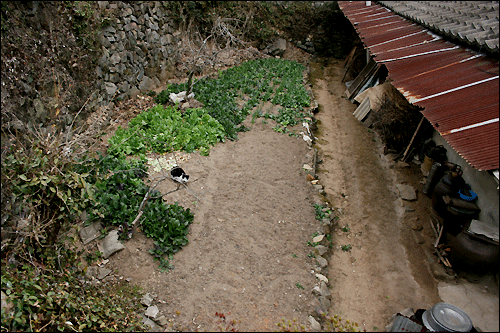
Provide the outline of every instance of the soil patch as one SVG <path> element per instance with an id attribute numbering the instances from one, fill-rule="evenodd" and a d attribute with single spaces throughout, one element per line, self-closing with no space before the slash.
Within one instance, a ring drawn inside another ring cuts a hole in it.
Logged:
<path id="1" fill-rule="evenodd" d="M 307 241 L 320 226 L 316 221 L 312 204 L 316 194 L 306 179 L 302 167 L 311 151 L 302 139 L 279 134 L 272 130 L 272 125 L 257 121 L 250 132 L 240 133 L 238 141 L 229 141 L 215 146 L 207 158 L 195 153 L 179 164 L 191 178 L 187 189 L 182 189 L 165 197 L 168 203 L 177 202 L 195 213 L 194 221 L 190 228 L 189 245 L 175 255 L 171 263 L 176 267 L 169 273 L 154 272 L 157 265 L 147 251 L 152 245 L 150 240 L 139 237 L 128 242 L 127 248 L 114 256 L 111 261 L 113 267 L 119 274 L 143 285 L 145 290 L 154 292 L 166 303 L 159 306 L 161 312 L 171 319 L 180 311 L 175 321 L 189 329 L 208 329 L 216 311 L 241 321 L 240 329 L 254 331 L 271 330 L 282 317 L 291 318 L 296 317 L 305 324 L 310 310 L 306 304 L 312 297 L 310 292 L 317 278 L 311 273 L 314 260 L 306 255 L 313 249 L 307 246 Z M 168 179 L 157 188 L 163 193 L 173 190 L 178 186 Z M 296 283 L 300 283 L 305 289 L 297 288 Z M 153 173 L 150 177 L 156 177 L 161 173 Z"/>

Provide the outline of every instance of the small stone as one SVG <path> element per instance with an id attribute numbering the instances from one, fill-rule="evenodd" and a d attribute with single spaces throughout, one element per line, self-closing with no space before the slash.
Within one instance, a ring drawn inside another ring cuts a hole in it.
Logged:
<path id="1" fill-rule="evenodd" d="M 155 322 L 148 318 L 144 316 L 143 317 L 142 322 L 146 325 L 150 327 L 150 332 L 160 332 L 161 329 Z"/>
<path id="2" fill-rule="evenodd" d="M 113 230 L 105 237 L 102 243 L 103 251 L 103 258 L 107 260 L 110 256 L 116 252 L 123 250 L 125 247 L 122 243 L 118 241 L 118 232 L 117 230 Z"/>
<path id="3" fill-rule="evenodd" d="M 408 318 L 409 318 L 415 314 L 415 312 L 413 308 L 406 308 L 406 309 L 400 312 L 400 314 Z"/>
<path id="4" fill-rule="evenodd" d="M 150 293 L 146 293 L 141 299 L 140 303 L 148 307 L 151 306 L 152 302 L 154 299 L 154 298 Z"/>
<path id="5" fill-rule="evenodd" d="M 313 318 L 315 317 L 309 316 L 308 318 L 311 325 L 311 331 L 313 331 L 317 332 L 321 331 L 321 324 Z"/>
<path id="6" fill-rule="evenodd" d="M 307 164 L 304 164 L 303 167 L 303 169 L 307 171 L 311 171 L 313 170 L 311 166 Z"/>
<path id="7" fill-rule="evenodd" d="M 328 277 L 327 279 L 324 275 L 316 273 L 318 274 L 314 275 L 321 281 L 325 281 L 323 282 L 328 283 Z"/>
<path id="8" fill-rule="evenodd" d="M 329 309 L 331 305 L 330 299 L 328 297 L 324 296 L 319 296 L 318 298 L 320 302 L 322 308 L 327 309 Z"/>
<path id="9" fill-rule="evenodd" d="M 157 306 L 156 305 L 152 306 L 149 306 L 144 314 L 148 317 L 155 319 L 159 312 L 159 310 Z"/>
<path id="10" fill-rule="evenodd" d="M 114 83 L 110 82 L 106 82 L 105 84 L 105 88 L 108 95 L 113 95 L 118 89 L 118 88 Z"/>
<path id="11" fill-rule="evenodd" d="M 93 240 L 99 237 L 102 226 L 100 222 L 96 222 L 94 223 L 81 229 L 79 233 L 80 237 L 84 246 Z"/>
<path id="12" fill-rule="evenodd" d="M 330 297 L 331 295 L 330 291 L 329 291 L 328 287 L 324 281 L 321 281 L 320 284 L 319 288 L 320 290 L 320 294 L 321 296 Z"/>
<path id="13" fill-rule="evenodd" d="M 99 268 L 96 266 L 90 266 L 86 268 L 85 275 L 87 279 L 92 280 L 96 278 L 98 276 L 99 272 Z"/>
<path id="14" fill-rule="evenodd" d="M 107 276 L 112 272 L 112 270 L 102 267 L 101 266 L 98 270 L 98 279 L 100 280 L 104 279 Z"/>
<path id="15" fill-rule="evenodd" d="M 321 291 L 319 286 L 315 286 L 312 291 L 313 294 L 317 296 L 320 296 L 321 295 Z"/>
<path id="16" fill-rule="evenodd" d="M 321 224 L 324 225 L 331 225 L 331 222 L 329 218 L 325 218 L 321 220 Z"/>
<path id="17" fill-rule="evenodd" d="M 318 180 L 313 180 L 312 179 L 311 184 L 316 185 L 318 185 L 316 184 L 320 181 Z"/>
<path id="18" fill-rule="evenodd" d="M 320 184 L 315 184 L 313 185 L 315 189 L 319 192 L 323 191 L 323 186 Z"/>
<path id="19" fill-rule="evenodd" d="M 325 246 L 321 245 L 317 245 L 316 247 L 315 245 L 315 252 L 316 254 L 321 256 L 325 254 L 327 252 L 328 248 Z"/>
<path id="20" fill-rule="evenodd" d="M 324 268 L 328 266 L 328 261 L 324 258 L 320 256 L 317 256 L 316 259 L 317 263 L 319 264 L 321 268 Z"/>
<path id="21" fill-rule="evenodd" d="M 306 177 L 307 181 L 312 181 L 316 179 L 311 175 L 311 174 L 307 174 Z"/>
<path id="22" fill-rule="evenodd" d="M 168 324 L 169 322 L 167 318 L 163 315 L 158 318 L 157 317 L 157 321 L 160 325 L 164 326 Z"/>
<path id="23" fill-rule="evenodd" d="M 412 186 L 403 184 L 397 184 L 396 186 L 399 192 L 400 197 L 404 200 L 412 201 L 417 200 L 417 196 L 415 190 Z"/>
<path id="24" fill-rule="evenodd" d="M 325 236 L 326 235 L 319 235 L 315 237 L 314 237 L 312 241 L 314 243 L 318 243 L 322 241 Z"/>

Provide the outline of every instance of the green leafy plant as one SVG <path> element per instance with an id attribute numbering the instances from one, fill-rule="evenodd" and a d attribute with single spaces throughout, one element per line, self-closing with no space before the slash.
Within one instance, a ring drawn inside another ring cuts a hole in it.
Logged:
<path id="1" fill-rule="evenodd" d="M 323 210 L 324 206 L 320 204 L 313 204 L 313 206 L 315 211 L 315 215 L 316 219 L 321 221 L 322 219 L 327 218 L 327 216 Z"/>
<path id="2" fill-rule="evenodd" d="M 298 289 L 304 289 L 304 287 L 298 282 L 296 283 L 295 284 Z"/>
<path id="3" fill-rule="evenodd" d="M 16 228 L 17 232 L 4 243 L 6 247 L 2 250 L 17 252 L 20 246 L 25 246 L 36 260 L 41 260 L 54 250 L 60 231 L 68 228 L 73 220 L 80 215 L 87 206 L 95 202 L 95 195 L 94 190 L 88 178 L 90 174 L 79 172 L 75 166 L 75 160 L 62 149 L 61 136 L 44 137 L 27 134 L 23 137 L 17 138 L 16 144 L 11 146 L 1 163 L 2 197 L 5 193 L 7 205 L 2 207 L 2 217 L 7 224 Z"/>
<path id="4" fill-rule="evenodd" d="M 237 139 L 237 132 L 248 130 L 240 124 L 260 102 L 270 100 L 274 104 L 282 106 L 277 116 L 262 115 L 267 119 L 273 119 L 283 128 L 296 125 L 304 118 L 303 108 L 310 105 L 310 98 L 303 85 L 303 77 L 302 73 L 305 67 L 297 62 L 280 59 L 271 58 L 246 61 L 238 66 L 230 68 L 224 71 L 219 71 L 217 78 L 210 78 L 194 81 L 193 90 L 197 100 L 203 103 L 203 109 L 221 124 L 224 129 L 225 137 L 231 140 Z M 187 84 L 171 84 L 166 89 L 159 93 L 155 99 L 158 104 L 168 104 L 170 93 L 177 93 L 187 90 Z M 245 102 L 240 108 L 237 103 L 237 99 L 248 96 Z M 255 111 L 252 117 L 252 121 L 261 116 L 262 112 Z"/>
<path id="5" fill-rule="evenodd" d="M 7 299 L 11 306 L 10 310 L 2 308 L 2 331 L 128 331 L 146 331 L 139 314 L 142 309 L 141 305 L 137 300 L 141 295 L 139 288 L 124 282 L 115 284 L 107 283 L 102 283 L 98 286 L 91 284 L 85 280 L 83 271 L 77 269 L 73 264 L 79 259 L 79 253 L 61 248 L 59 254 L 46 260 L 44 265 L 38 267 L 26 264 L 22 265 L 22 269 L 14 264 L 9 264 L 6 258 L 2 259 L 1 280 L 1 289 L 7 295 Z"/>
<path id="6" fill-rule="evenodd" d="M 138 215 L 141 204 L 150 189 L 142 180 L 146 175 L 146 159 L 143 155 L 139 160 L 132 159 L 127 161 L 123 155 L 116 157 L 108 155 L 94 160 L 95 167 L 89 172 L 90 176 L 95 182 L 96 191 L 95 196 L 97 202 L 89 214 L 89 223 L 100 218 L 108 226 L 122 226 L 125 232 L 121 234 L 125 237 L 129 229 L 133 227 L 132 223 Z M 141 226 L 142 230 L 146 236 L 152 238 L 155 242 L 155 247 L 149 251 L 159 261 L 161 270 L 167 270 L 172 268 L 168 261 L 172 259 L 171 255 L 177 252 L 188 243 L 187 235 L 194 216 L 189 209 L 185 209 L 176 203 L 169 205 L 164 202 L 158 191 L 150 191 L 148 200 L 144 203 Z"/>
<path id="7" fill-rule="evenodd" d="M 346 244 L 348 245 L 342 245 L 341 247 L 342 251 L 346 252 L 351 250 L 352 248 L 351 244 Z"/>
<path id="8" fill-rule="evenodd" d="M 336 315 L 332 316 L 327 316 L 324 314 L 321 315 L 325 318 L 325 321 L 324 330 L 328 332 L 336 332 L 340 331 L 345 332 L 358 332 L 360 331 L 358 323 L 354 322 L 351 322 L 348 318 L 347 320 L 343 320 L 341 316 Z"/>
<path id="9" fill-rule="evenodd" d="M 177 107 L 157 105 L 145 112 L 143 112 L 131 120 L 128 128 L 124 129 L 119 127 L 113 136 L 109 140 L 109 152 L 123 153 L 127 155 L 136 154 L 142 154 L 151 151 L 159 154 L 173 150 L 183 150 L 187 152 L 192 152 L 199 148 L 201 155 L 208 155 L 211 146 L 215 145 L 218 141 L 224 141 L 224 132 L 221 124 L 202 109 L 189 109 L 182 113 Z"/>
<path id="10" fill-rule="evenodd" d="M 172 255 L 180 250 L 184 246 L 188 244 L 187 235 L 189 231 L 189 226 L 192 222 L 194 217 L 189 208 L 185 209 L 176 203 L 172 205 L 155 205 L 150 207 L 144 214 L 146 218 L 142 225 L 142 229 L 146 236 L 155 239 L 155 248 L 149 251 L 154 255 L 156 260 L 160 260 L 160 270 L 167 270 L 173 268 L 163 256 L 169 254 L 169 259 L 172 260 Z"/>
<path id="11" fill-rule="evenodd" d="M 281 332 L 306 332 L 306 326 L 302 324 L 298 323 L 298 322 L 297 318 L 293 318 L 293 320 L 287 320 L 283 318 L 282 317 L 281 321 L 276 324 L 276 325 Z"/>
<path id="12" fill-rule="evenodd" d="M 343 227 L 342 230 L 344 232 L 349 232 L 350 230 L 350 229 L 347 225 Z"/>
<path id="13" fill-rule="evenodd" d="M 95 252 L 88 253 L 85 255 L 85 259 L 89 265 L 90 265 L 95 262 L 101 259 L 103 254 L 103 253 L 99 251 L 95 251 Z"/>

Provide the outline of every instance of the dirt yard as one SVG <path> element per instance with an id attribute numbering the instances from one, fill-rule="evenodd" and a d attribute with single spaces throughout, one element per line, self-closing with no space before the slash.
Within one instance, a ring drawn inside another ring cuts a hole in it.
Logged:
<path id="1" fill-rule="evenodd" d="M 132 283 L 142 285 L 143 291 L 153 293 L 161 315 L 171 320 L 169 328 L 206 331 L 219 330 L 218 323 L 222 313 L 227 319 L 222 325 L 222 330 L 255 331 L 277 331 L 276 324 L 283 318 L 297 321 L 309 329 L 308 316 L 314 313 L 319 303 L 311 291 L 318 282 L 315 273 L 319 272 L 328 277 L 332 299 L 328 314 L 337 315 L 358 323 L 361 330 L 384 331 L 392 315 L 407 308 L 428 308 L 440 301 L 430 259 L 423 250 L 432 246 L 432 232 L 428 223 L 427 208 L 431 200 L 422 194 L 421 174 L 417 165 L 401 166 L 382 153 L 382 146 L 376 135 L 351 116 L 356 107 L 344 98 L 343 62 L 339 60 L 310 60 L 309 65 L 313 93 L 319 105 L 316 149 L 319 153 L 318 178 L 327 195 L 320 195 L 306 178 L 303 164 L 311 163 L 314 152 L 301 137 L 293 137 L 272 131 L 273 124 L 260 117 L 252 124 L 249 118 L 246 123 L 253 129 L 239 134 L 239 140 L 221 143 L 212 148 L 209 156 L 178 154 L 179 164 L 190 176 L 188 187 L 166 196 L 167 202 L 189 207 L 195 215 L 189 236 L 189 244 L 176 254 L 171 262 L 176 268 L 166 273 L 158 272 L 158 264 L 148 252 L 153 242 L 138 232 L 126 244 L 126 248 L 112 256 L 107 266 Z M 329 262 L 327 269 L 319 270 L 309 244 L 314 233 L 325 230 L 315 218 L 314 203 L 329 204 L 339 216 L 338 224 L 330 229 L 333 247 L 326 258 Z M 396 187 L 397 182 L 414 186 L 418 193 L 418 201 L 401 203 Z M 164 181 L 160 191 L 170 191 L 177 187 L 173 182 Z M 284 54 L 300 61 L 308 61 L 306 54 Z M 227 323 L 230 318 L 239 322 L 234 327 Z M 340 247 L 351 244 L 351 250 L 343 251 Z"/>

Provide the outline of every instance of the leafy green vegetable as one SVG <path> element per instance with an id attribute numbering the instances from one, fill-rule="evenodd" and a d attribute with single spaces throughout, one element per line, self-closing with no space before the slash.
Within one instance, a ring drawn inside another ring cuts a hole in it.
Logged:
<path id="1" fill-rule="evenodd" d="M 157 105 L 147 111 L 140 114 L 131 120 L 127 129 L 119 127 L 114 136 L 109 139 L 110 146 L 108 151 L 112 152 L 124 153 L 128 155 L 145 153 L 149 151 L 161 153 L 173 150 L 183 150 L 187 152 L 193 152 L 194 150 L 203 148 L 202 153 L 207 156 L 211 146 L 220 141 L 224 141 L 224 131 L 220 123 L 202 109 L 187 109 L 183 114 L 176 107 L 168 106 L 165 108 L 161 105 Z"/>
<path id="2" fill-rule="evenodd" d="M 95 167 L 89 170 L 89 177 L 95 181 L 97 203 L 89 213 L 89 222 L 100 218 L 105 225 L 122 226 L 127 232 L 138 213 L 141 203 L 149 189 L 142 180 L 146 174 L 146 158 L 127 161 L 123 155 L 116 157 L 108 155 L 94 160 Z M 163 256 L 175 253 L 188 243 L 187 235 L 194 216 L 189 209 L 185 210 L 176 203 L 168 206 L 159 195 L 159 191 L 152 191 L 150 198 L 144 205 L 142 219 L 142 229 L 146 236 L 155 240 L 155 249 L 150 251 L 161 263 L 160 268 L 169 268 L 168 261 Z"/>
<path id="3" fill-rule="evenodd" d="M 270 58 L 247 61 L 238 66 L 220 72 L 217 79 L 212 78 L 195 81 L 193 91 L 197 100 L 203 103 L 203 109 L 223 126 L 225 137 L 231 140 L 236 140 L 238 132 L 248 130 L 240 124 L 260 102 L 270 101 L 274 104 L 283 106 L 275 121 L 284 127 L 296 125 L 300 119 L 304 118 L 303 108 L 310 105 L 310 98 L 303 84 L 303 72 L 305 67 L 297 62 L 281 59 Z M 187 89 L 186 84 L 171 84 L 155 98 L 156 103 L 167 104 L 169 93 L 178 93 Z M 237 103 L 237 99 L 245 95 L 249 97 L 240 108 Z"/>

